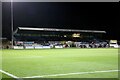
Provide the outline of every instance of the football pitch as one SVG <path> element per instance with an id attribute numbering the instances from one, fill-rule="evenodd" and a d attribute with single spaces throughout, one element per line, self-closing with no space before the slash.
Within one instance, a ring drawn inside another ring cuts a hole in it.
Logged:
<path id="1" fill-rule="evenodd" d="M 118 78 L 118 49 L 108 48 L 103 48 L 85 49 L 71 48 L 69 49 L 50 49 L 32 50 L 2 50 L 2 70 L 0 70 L 0 73 L 4 74 L 1 76 L 4 78 L 32 78 L 33 80 L 36 78 Z"/>

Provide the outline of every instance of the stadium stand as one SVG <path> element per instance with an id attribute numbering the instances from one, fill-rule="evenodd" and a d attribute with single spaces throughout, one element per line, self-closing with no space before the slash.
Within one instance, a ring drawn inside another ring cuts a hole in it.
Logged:
<path id="1" fill-rule="evenodd" d="M 97 48 L 108 47 L 108 43 L 105 39 L 104 41 L 104 36 L 106 32 L 106 31 L 89 30 L 81 30 L 67 29 L 63 29 L 47 28 L 36 28 L 22 27 L 18 27 L 14 32 L 14 48 L 19 49 L 17 48 L 24 49 L 22 48 L 27 49 L 34 49 L 51 48 L 66 48 L 70 47 L 87 48 Z"/>

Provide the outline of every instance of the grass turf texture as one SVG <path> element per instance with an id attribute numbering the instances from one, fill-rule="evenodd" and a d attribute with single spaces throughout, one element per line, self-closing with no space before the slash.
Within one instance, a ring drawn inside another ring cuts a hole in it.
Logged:
<path id="1" fill-rule="evenodd" d="M 5 71 L 17 76 L 18 77 L 39 76 L 43 75 L 60 74 L 73 73 L 80 72 L 84 72 L 99 71 L 114 70 L 118 70 L 118 49 L 114 49 L 110 48 L 106 49 L 101 49 L 101 48 L 99 49 L 52 49 L 34 50 L 3 50 L 2 57 L 3 64 L 2 65 L 2 69 Z M 47 78 L 118 78 L 118 72 L 108 72 L 106 73 L 102 73 L 84 74 L 70 75 L 60 76 L 44 77 Z M 3 75 L 3 78 L 7 78 L 8 77 Z"/>

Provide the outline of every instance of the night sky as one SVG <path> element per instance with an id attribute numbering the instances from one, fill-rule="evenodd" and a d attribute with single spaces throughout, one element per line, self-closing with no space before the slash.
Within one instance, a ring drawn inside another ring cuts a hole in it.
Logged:
<path id="1" fill-rule="evenodd" d="M 106 39 L 116 39 L 120 40 L 120 37 L 118 37 L 119 31 L 118 26 L 119 20 L 119 3 L 115 2 L 99 2 L 95 3 L 89 2 L 84 3 L 82 2 L 14 2 L 13 6 L 14 14 L 14 31 L 17 27 L 21 26 L 34 27 L 53 28 L 57 28 L 72 29 L 91 30 L 104 30 L 107 32 L 107 36 Z M 3 37 L 8 37 L 6 38 L 11 39 L 11 15 L 10 11 L 11 11 L 10 3 L 9 2 L 5 2 L 1 5 L 3 5 L 2 14 L 3 24 L 2 22 L 3 28 Z"/>

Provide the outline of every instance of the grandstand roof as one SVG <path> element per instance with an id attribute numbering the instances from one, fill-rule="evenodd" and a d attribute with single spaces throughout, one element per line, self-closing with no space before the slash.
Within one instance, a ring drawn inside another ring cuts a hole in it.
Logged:
<path id="1" fill-rule="evenodd" d="M 106 33 L 106 31 L 102 31 L 94 30 L 83 30 L 69 29 L 63 29 L 49 28 L 37 28 L 23 27 L 18 27 L 18 29 L 17 28 L 15 32 L 16 34 L 17 30 L 32 30 L 43 31 L 55 31 L 68 32 L 82 32 L 95 33 Z"/>

